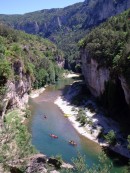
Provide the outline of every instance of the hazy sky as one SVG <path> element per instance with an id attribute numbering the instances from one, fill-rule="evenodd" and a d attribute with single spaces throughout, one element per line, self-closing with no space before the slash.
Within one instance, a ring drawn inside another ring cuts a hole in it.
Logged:
<path id="1" fill-rule="evenodd" d="M 23 14 L 29 12 L 31 12 L 44 9 L 57 8 L 61 8 L 78 2 L 82 2 L 85 0 L 0 0 L 0 14 Z"/>

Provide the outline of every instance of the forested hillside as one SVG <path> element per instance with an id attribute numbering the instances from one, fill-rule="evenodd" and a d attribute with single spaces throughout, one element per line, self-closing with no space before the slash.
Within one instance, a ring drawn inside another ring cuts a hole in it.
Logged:
<path id="1" fill-rule="evenodd" d="M 29 74 L 34 82 L 34 87 L 39 87 L 43 86 L 47 83 L 54 83 L 58 79 L 59 75 L 60 68 L 57 65 L 56 61 L 63 61 L 62 54 L 62 52 L 58 50 L 54 44 L 49 41 L 39 37 L 32 35 L 27 34 L 23 32 L 10 29 L 2 25 L 0 25 L 0 62 L 1 60 L 0 67 L 0 83 L 1 85 L 6 83 L 8 79 L 14 79 L 18 77 L 17 74 L 14 74 L 13 67 L 14 64 L 20 61 L 24 69 L 24 74 Z"/>
<path id="2" fill-rule="evenodd" d="M 2 101 L 0 105 L 0 113 L 4 116 L 6 109 L 11 108 L 16 106 L 19 107 L 23 106 L 26 101 L 27 104 L 28 98 L 27 100 L 28 94 L 32 88 L 38 88 L 43 86 L 46 84 L 52 84 L 56 82 L 60 77 L 62 73 L 62 65 L 64 62 L 62 52 L 58 50 L 54 44 L 49 41 L 39 37 L 32 35 L 27 34 L 21 31 L 17 31 L 9 28 L 8 27 L 0 24 L 0 98 Z"/>
<path id="3" fill-rule="evenodd" d="M 120 0 L 116 1 L 116 0 L 86 0 L 82 3 L 78 3 L 64 8 L 58 9 L 43 10 L 25 14 L 23 15 L 0 15 L 0 22 L 4 23 L 14 28 L 19 30 L 23 30 L 28 33 L 35 34 L 40 36 L 45 37 L 56 43 L 60 49 L 64 51 L 66 61 L 65 66 L 67 68 L 75 70 L 75 68 L 76 68 L 77 71 L 79 66 L 78 64 L 79 62 L 78 57 L 79 59 L 79 53 L 77 43 L 80 39 L 84 37 L 90 28 L 91 28 L 98 25 L 103 22 L 108 18 L 115 15 L 120 13 L 130 7 L 130 1 Z M 77 63 L 76 67 L 75 66 Z"/>

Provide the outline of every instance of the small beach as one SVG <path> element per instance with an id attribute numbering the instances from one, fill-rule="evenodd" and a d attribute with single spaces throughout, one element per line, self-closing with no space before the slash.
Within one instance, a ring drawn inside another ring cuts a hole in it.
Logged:
<path id="1" fill-rule="evenodd" d="M 29 97 L 34 98 L 38 97 L 44 90 L 45 92 L 45 87 L 42 87 L 42 88 L 34 90 L 32 90 L 30 95 L 29 96 Z"/>

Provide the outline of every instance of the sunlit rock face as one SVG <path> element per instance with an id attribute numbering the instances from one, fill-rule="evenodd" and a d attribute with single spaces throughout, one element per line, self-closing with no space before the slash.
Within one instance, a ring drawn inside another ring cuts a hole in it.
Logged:
<path id="1" fill-rule="evenodd" d="M 24 72 L 24 67 L 22 63 L 23 62 L 18 61 L 16 62 L 15 62 L 13 66 L 15 75 L 17 79 L 16 79 L 13 81 L 9 81 L 8 84 L 9 90 L 8 88 L 9 93 L 8 91 L 8 97 L 10 98 L 10 102 L 11 106 L 23 107 L 28 101 L 28 94 L 31 89 L 31 80 L 29 75 Z"/>
<path id="2" fill-rule="evenodd" d="M 86 5 L 86 6 L 88 10 L 86 12 L 87 17 L 85 23 L 84 21 L 84 26 L 85 28 L 89 28 L 95 26 L 104 21 L 108 18 L 112 16 L 114 16 L 121 13 L 122 12 L 128 9 L 129 7 L 130 9 L 130 0 L 85 0 L 84 5 Z"/>
<path id="3" fill-rule="evenodd" d="M 106 93 L 106 84 L 111 81 L 113 81 L 118 90 L 118 87 L 121 87 L 121 89 L 123 93 L 125 101 L 129 106 L 130 104 L 130 85 L 129 87 L 125 79 L 122 75 L 118 74 L 117 73 L 116 78 L 110 74 L 110 70 L 107 68 L 102 66 L 92 57 L 90 57 L 89 52 L 88 54 L 87 50 L 83 49 L 81 52 L 82 70 L 82 72 L 84 76 L 86 84 L 91 93 L 96 97 L 99 97 L 103 95 L 105 91 Z M 115 82 L 119 81 L 118 82 L 120 81 L 120 85 Z"/>
<path id="4" fill-rule="evenodd" d="M 82 72 L 84 76 L 87 86 L 93 95 L 96 97 L 100 96 L 104 92 L 105 88 L 105 82 L 108 82 L 110 78 L 110 73 L 108 69 L 104 67 L 99 68 L 99 64 L 92 58 L 90 58 L 88 53 L 86 52 L 88 51 L 83 51 L 81 55 L 82 59 Z"/>
<path id="5" fill-rule="evenodd" d="M 7 109 L 11 109 L 16 107 L 20 108 L 24 108 L 28 102 L 28 93 L 30 92 L 31 88 L 31 79 L 29 75 L 24 72 L 24 67 L 22 63 L 23 62 L 18 61 L 14 63 L 13 66 L 15 78 L 13 80 L 9 80 L 6 85 L 7 89 L 7 92 L 3 100 L 2 99 L 3 106 L 3 110 L 2 115 L 4 115 L 4 114 Z"/>
<path id="6" fill-rule="evenodd" d="M 124 11 L 129 8 L 130 8 L 130 0 L 85 0 L 84 2 L 78 3 L 64 8 L 50 9 L 44 9 L 40 11 L 37 11 L 29 13 L 22 15 L 0 15 L 0 22 L 8 25 L 16 29 L 23 30 L 28 33 L 32 34 L 36 34 L 50 39 L 55 42 L 55 36 L 59 35 L 59 32 L 64 31 L 65 34 L 71 31 L 72 30 L 76 31 L 79 30 L 91 28 L 91 27 L 96 26 L 112 16 L 114 16 Z"/>

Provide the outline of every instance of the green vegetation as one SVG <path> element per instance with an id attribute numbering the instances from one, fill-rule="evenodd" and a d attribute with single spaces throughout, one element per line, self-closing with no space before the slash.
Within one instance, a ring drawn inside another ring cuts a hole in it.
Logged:
<path id="1" fill-rule="evenodd" d="M 58 46 L 58 48 L 64 51 L 64 56 L 66 60 L 66 66 L 67 68 L 75 70 L 75 65 L 76 65 L 78 60 L 79 54 L 77 43 L 86 33 L 87 32 L 82 29 L 82 24 L 85 22 L 86 18 L 86 6 L 83 5 L 83 3 L 79 3 L 72 5 L 63 9 L 54 9 L 37 11 L 23 15 L 9 15 L 11 16 L 4 15 L 0 15 L 0 22 L 1 22 L 10 26 L 12 26 L 16 29 L 20 29 L 23 30 L 28 33 L 38 35 L 41 37 L 50 39 L 51 40 Z M 76 70 L 80 70 L 80 69 L 77 65 Z"/>
<path id="2" fill-rule="evenodd" d="M 106 136 L 105 134 L 104 137 L 109 144 L 111 145 L 115 145 L 116 143 L 116 135 L 114 131 L 112 130 L 108 132 Z"/>
<path id="3" fill-rule="evenodd" d="M 76 120 L 80 122 L 81 126 L 83 126 L 87 123 L 87 119 L 85 111 L 82 109 L 81 108 L 78 112 Z"/>
<path id="4" fill-rule="evenodd" d="M 79 152 L 77 158 L 73 158 L 72 161 L 74 165 L 74 170 L 64 170 L 61 172 L 66 173 L 74 173 L 72 172 L 79 173 L 110 173 L 112 169 L 112 164 L 109 162 L 108 161 L 107 157 L 105 153 L 101 153 L 99 156 L 99 164 L 95 165 L 94 164 L 91 168 L 86 164 L 86 160 L 84 156 L 82 156 Z"/>
<path id="5" fill-rule="evenodd" d="M 130 63 L 130 10 L 128 10 L 123 13 L 117 16 L 111 18 L 106 22 L 102 24 L 98 27 L 92 30 L 86 37 L 86 38 L 80 41 L 79 44 L 81 48 L 85 48 L 89 53 L 90 56 L 97 60 L 100 66 L 104 66 L 109 68 L 111 72 L 111 74 L 116 76 L 116 74 L 123 74 L 129 85 L 130 83 L 130 77 L 129 79 L 130 73 L 130 67 L 129 69 Z"/>
<path id="6" fill-rule="evenodd" d="M 60 60 L 64 61 L 63 60 L 61 51 L 58 50 L 54 44 L 49 41 L 33 35 L 26 34 L 23 32 L 14 30 L 2 25 L 0 25 L 0 86 L 4 86 L 9 79 L 14 80 L 12 79 L 19 80 L 19 76 L 17 66 L 19 63 L 22 66 L 24 75 L 26 76 L 30 76 L 33 82 L 33 87 L 38 88 L 48 83 L 55 83 L 55 81 L 59 79 L 62 73 L 62 69 L 57 65 L 57 57 L 60 57 Z"/>
<path id="7" fill-rule="evenodd" d="M 36 153 L 37 153 L 31 143 L 31 136 L 28 131 L 26 126 L 22 123 L 23 118 L 22 120 L 23 113 L 18 110 L 15 110 L 10 112 L 6 115 L 5 122 L 5 128 L 1 131 L 0 136 L 1 145 L 0 146 L 0 163 L 2 163 L 4 168 L 7 168 L 9 164 L 14 163 L 15 163 L 16 160 L 18 164 L 17 166 L 20 165 L 19 169 L 23 169 L 23 166 L 24 168 L 26 158 Z"/>
<path id="8" fill-rule="evenodd" d="M 78 120 L 82 127 L 83 126 L 86 124 L 86 123 L 90 125 L 91 127 L 93 124 L 91 117 L 88 117 L 85 110 L 81 108 L 80 110 L 79 108 L 79 110 L 76 118 L 77 122 Z"/>
<path id="9" fill-rule="evenodd" d="M 31 116 L 31 112 L 27 107 L 26 109 L 22 111 L 25 113 L 24 116 L 25 118 L 29 118 Z"/>
<path id="10" fill-rule="evenodd" d="M 129 5 L 126 5 L 126 0 L 114 0 L 110 2 L 111 6 L 111 8 L 108 13 L 104 13 L 104 8 L 108 4 L 102 0 L 101 1 L 97 0 L 86 0 L 86 1 L 74 4 L 70 6 L 63 8 L 59 9 L 52 9 L 48 10 L 44 9 L 40 11 L 37 11 L 29 13 L 22 15 L 0 15 L 0 22 L 13 27 L 13 28 L 23 30 L 28 33 L 38 35 L 42 37 L 47 38 L 53 41 L 64 53 L 66 61 L 65 66 L 66 68 L 77 71 L 81 71 L 80 67 L 79 52 L 77 44 L 80 39 L 85 37 L 84 36 L 88 31 L 89 30 L 93 27 L 98 25 L 105 20 L 111 15 L 115 15 L 115 12 L 119 14 L 119 10 L 113 10 L 115 7 L 121 11 L 122 11 L 129 7 Z M 102 15 L 101 16 L 102 10 L 104 15 Z M 13 39 L 17 39 L 14 36 Z"/>

